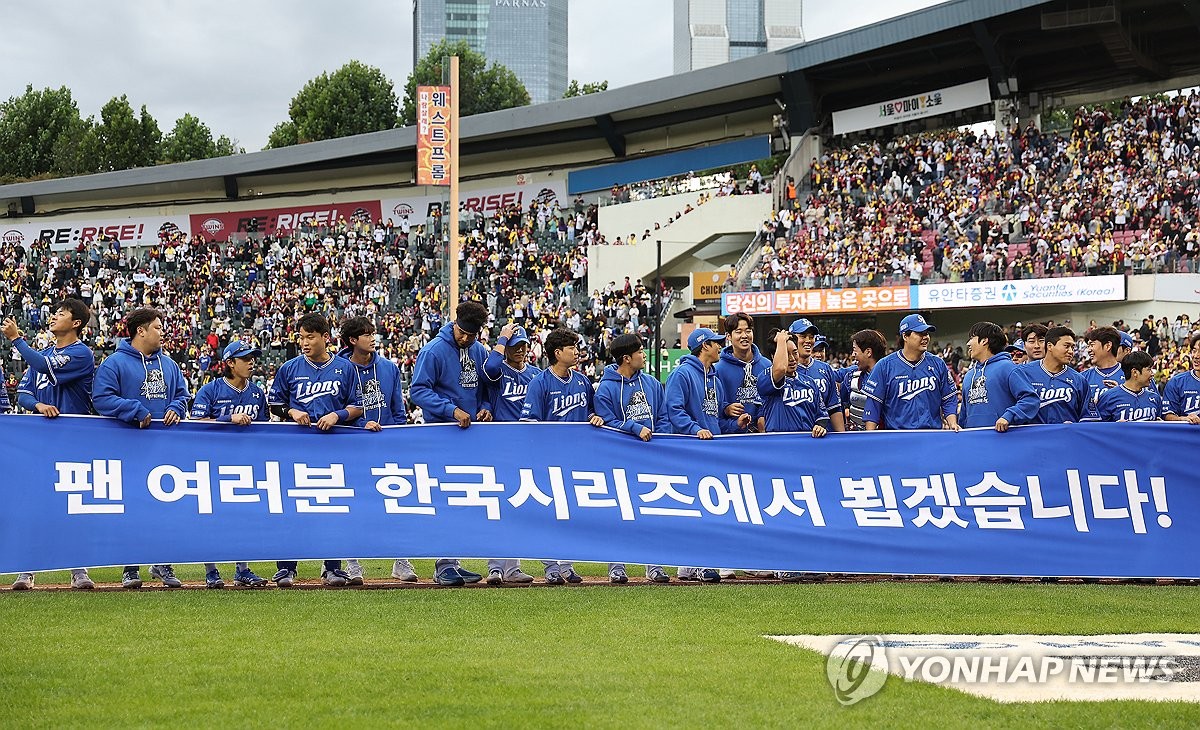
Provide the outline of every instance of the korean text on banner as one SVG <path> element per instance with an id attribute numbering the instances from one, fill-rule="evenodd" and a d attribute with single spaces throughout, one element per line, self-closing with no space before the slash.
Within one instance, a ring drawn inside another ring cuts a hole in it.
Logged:
<path id="1" fill-rule="evenodd" d="M 451 104 L 450 100 L 451 86 L 417 86 L 417 185 L 450 185 L 450 169 L 454 162 L 451 158 L 450 145 Z"/>
<path id="2" fill-rule="evenodd" d="M 804 433 L 719 437 L 712 441 L 656 434 L 650 442 L 590 425 L 514 423 L 388 427 L 381 434 L 343 427 L 325 434 L 286 423 L 239 428 L 192 422 L 143 430 L 98 417 L 0 417 L 0 455 L 7 467 L 4 509 L 0 509 L 0 573 L 81 566 L 341 557 L 519 557 L 826 572 L 1025 576 L 1200 577 L 1200 493 L 1189 456 L 1200 448 L 1200 429 L 1187 424 L 1091 423 L 1018 427 L 1002 434 L 992 430 L 844 433 L 817 440 Z M 912 454 L 937 454 L 933 461 Z"/>

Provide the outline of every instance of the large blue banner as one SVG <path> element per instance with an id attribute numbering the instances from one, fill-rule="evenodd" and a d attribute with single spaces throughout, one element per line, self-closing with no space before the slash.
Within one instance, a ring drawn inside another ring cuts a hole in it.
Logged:
<path id="1" fill-rule="evenodd" d="M 452 425 L 395 427 L 376 433 L 340 428 L 328 433 L 281 424 L 240 427 L 190 422 L 143 431 L 99 417 L 0 417 L 0 452 L 5 468 L 0 524 L 0 572 L 106 565 L 281 559 L 428 557 L 514 557 L 828 572 L 979 575 L 1200 577 L 1200 494 L 1196 472 L 1200 428 L 1178 424 L 1084 424 L 1016 428 L 1003 435 L 992 431 L 852 433 L 814 439 L 806 434 L 772 434 L 700 439 L 657 435 L 648 444 L 621 433 L 575 424 L 477 424 L 464 431 Z"/>

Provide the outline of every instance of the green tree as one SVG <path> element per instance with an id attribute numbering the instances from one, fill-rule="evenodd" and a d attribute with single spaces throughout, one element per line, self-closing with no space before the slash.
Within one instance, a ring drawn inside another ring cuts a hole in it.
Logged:
<path id="1" fill-rule="evenodd" d="M 276 125 L 269 137 L 266 149 L 274 149 L 299 144 L 296 126 L 290 119 Z"/>
<path id="2" fill-rule="evenodd" d="M 432 47 L 417 64 L 407 80 L 401 110 L 401 124 L 414 125 L 416 118 L 416 86 L 421 85 L 441 85 L 443 76 L 442 65 L 444 57 L 459 56 L 459 112 L 462 117 L 530 104 L 529 93 L 515 74 L 507 67 L 494 63 L 489 66 L 484 56 L 472 50 L 465 41 L 449 43 L 443 39 Z"/>
<path id="3" fill-rule="evenodd" d="M 245 153 L 245 149 L 241 147 L 236 139 L 232 139 L 225 135 L 220 135 L 215 142 L 215 157 L 220 157 Z"/>
<path id="4" fill-rule="evenodd" d="M 216 155 L 216 147 L 209 127 L 188 112 L 177 120 L 171 132 L 164 138 L 162 146 L 162 159 L 171 163 L 210 158 Z"/>
<path id="5" fill-rule="evenodd" d="M 606 80 L 599 82 L 591 82 L 580 85 L 579 80 L 572 79 L 562 98 L 570 98 L 606 91 L 608 88 L 608 81 Z"/>
<path id="6" fill-rule="evenodd" d="M 380 69 L 352 60 L 331 74 L 324 73 L 308 82 L 293 98 L 289 107 L 289 121 L 277 126 L 270 139 L 268 146 L 273 147 L 349 136 L 395 128 L 397 119 L 397 101 L 394 85 Z"/>
<path id="7" fill-rule="evenodd" d="M 55 150 L 62 136 L 77 133 L 82 123 L 79 110 L 68 88 L 34 90 L 29 84 L 23 95 L 12 97 L 0 105 L 0 174 L 16 178 L 27 178 L 56 171 Z"/>
<path id="8" fill-rule="evenodd" d="M 89 117 L 85 120 L 81 119 L 73 121 L 63 132 L 54 145 L 53 154 L 52 173 L 62 176 L 71 176 L 96 172 L 99 164 L 99 152 L 95 129 L 94 117 Z"/>
<path id="9" fill-rule="evenodd" d="M 99 123 L 94 126 L 95 142 L 95 169 L 102 172 L 150 166 L 156 163 L 159 157 L 162 136 L 157 124 L 144 105 L 140 108 L 140 116 L 135 117 L 126 95 L 113 98 L 102 107 Z"/>

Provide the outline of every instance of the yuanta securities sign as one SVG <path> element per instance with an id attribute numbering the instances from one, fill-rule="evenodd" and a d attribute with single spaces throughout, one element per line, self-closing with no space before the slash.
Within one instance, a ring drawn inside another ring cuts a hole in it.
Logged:
<path id="1" fill-rule="evenodd" d="M 834 111 L 832 115 L 835 134 L 844 134 L 888 125 L 987 104 L 991 102 L 990 86 L 988 80 L 984 79 L 959 85 L 893 99 L 841 111 Z"/>
<path id="2" fill-rule="evenodd" d="M 88 220 L 60 220 L 50 219 L 22 223 L 0 224 L 0 240 L 7 244 L 21 245 L 28 249 L 34 241 L 48 240 L 52 249 L 57 251 L 73 249 L 81 244 L 88 245 L 102 237 L 108 240 L 117 240 L 124 246 L 147 246 L 158 243 L 160 235 L 172 236 L 180 232 L 185 236 L 190 235 L 187 219 L 183 216 L 161 216 L 150 218 L 135 218 Z"/>
<path id="3" fill-rule="evenodd" d="M 727 315 L 742 312 L 752 315 L 842 313 L 906 310 L 911 308 L 910 286 L 894 286 L 890 287 L 880 287 L 787 291 L 749 292 L 726 293 L 722 297 L 722 314 Z"/>
<path id="4" fill-rule="evenodd" d="M 417 118 L 417 185 L 449 185 L 452 161 L 450 152 L 451 90 L 450 86 L 418 86 L 416 106 Z"/>
<path id="5" fill-rule="evenodd" d="M 381 218 L 380 200 L 311 204 L 288 207 L 230 212 L 195 214 L 190 215 L 191 230 L 209 240 L 226 240 L 232 235 L 274 235 L 300 229 L 304 223 L 326 226 L 344 219 L 348 222 L 360 221 L 370 223 Z"/>
<path id="6" fill-rule="evenodd" d="M 921 285 L 912 287 L 912 308 L 921 310 L 985 306 L 1008 306 L 1089 302 L 1122 301 L 1126 298 L 1126 278 L 1122 275 L 1033 279 L 1006 281 Z"/>
<path id="7" fill-rule="evenodd" d="M 712 301 L 719 300 L 724 292 L 725 284 L 731 274 L 727 271 L 697 271 L 691 273 L 692 285 L 692 295 L 693 301 Z"/>

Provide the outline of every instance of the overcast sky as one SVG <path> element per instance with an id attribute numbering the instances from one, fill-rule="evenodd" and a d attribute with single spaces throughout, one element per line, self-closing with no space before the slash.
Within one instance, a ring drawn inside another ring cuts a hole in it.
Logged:
<path id="1" fill-rule="evenodd" d="M 412 0 L 345 0 L 336 4 L 320 0 L 53 0 L 4 3 L 5 48 L 0 85 L 0 99 L 22 94 L 26 85 L 70 88 L 83 116 L 96 115 L 108 99 L 126 93 L 135 110 L 145 103 L 165 135 L 183 113 L 192 113 L 210 126 L 214 135 L 227 134 L 251 152 L 263 147 L 273 126 L 286 118 L 289 101 L 309 79 L 354 59 L 381 68 L 400 90 L 412 68 Z M 672 0 L 569 0 L 569 76 L 584 82 L 608 79 L 610 88 L 666 76 L 672 73 Z M 804 11 L 805 35 L 813 39 L 935 4 L 935 0 L 806 0 Z"/>

